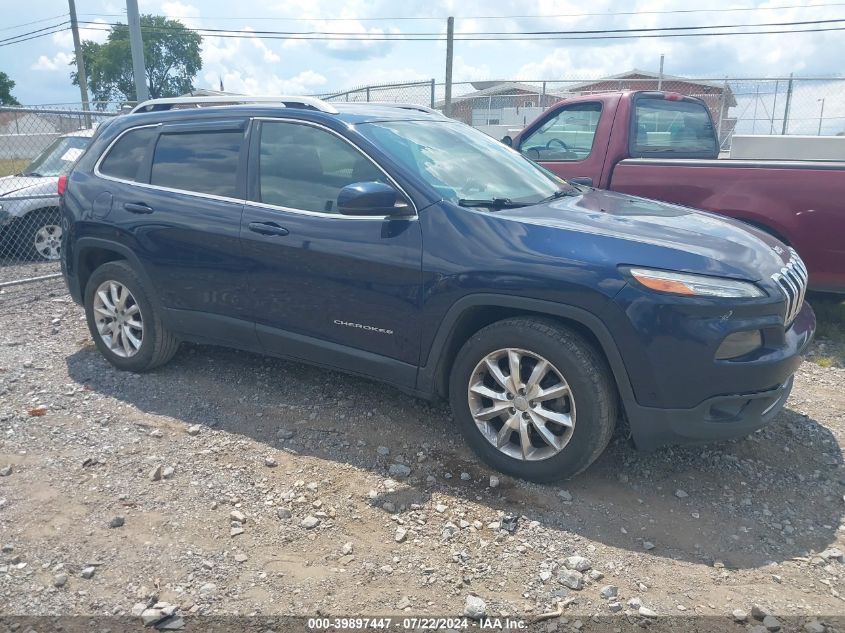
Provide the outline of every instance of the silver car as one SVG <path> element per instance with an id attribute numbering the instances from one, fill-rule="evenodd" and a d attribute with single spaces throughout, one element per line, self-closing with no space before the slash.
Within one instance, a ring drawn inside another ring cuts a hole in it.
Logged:
<path id="1" fill-rule="evenodd" d="M 13 257 L 27 259 L 56 260 L 60 258 L 61 229 L 58 207 L 57 181 L 60 176 L 68 173 L 75 162 L 89 144 L 95 130 L 89 129 L 70 133 L 59 137 L 18 174 L 0 178 L 0 257 Z"/>

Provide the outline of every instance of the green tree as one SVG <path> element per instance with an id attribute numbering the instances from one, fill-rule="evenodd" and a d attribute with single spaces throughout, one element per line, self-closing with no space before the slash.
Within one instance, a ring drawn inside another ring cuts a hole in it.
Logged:
<path id="1" fill-rule="evenodd" d="M 202 66 L 200 51 L 202 37 L 176 20 L 168 19 L 162 16 L 142 15 L 140 20 L 144 50 L 147 86 L 151 98 L 156 98 L 177 96 L 193 90 L 193 80 Z M 93 100 L 100 102 L 121 100 L 136 101 L 136 97 L 130 47 L 128 25 L 118 23 L 112 26 L 106 41 L 102 44 L 91 41 L 82 41 L 82 52 L 88 76 L 89 90 Z M 73 84 L 78 85 L 77 72 L 71 72 Z M 76 67 L 75 57 L 71 62 L 71 66 Z"/>
<path id="2" fill-rule="evenodd" d="M 9 106 L 16 106 L 20 104 L 14 96 L 12 96 L 11 92 L 14 88 L 16 84 L 5 72 L 0 72 L 0 105 Z"/>

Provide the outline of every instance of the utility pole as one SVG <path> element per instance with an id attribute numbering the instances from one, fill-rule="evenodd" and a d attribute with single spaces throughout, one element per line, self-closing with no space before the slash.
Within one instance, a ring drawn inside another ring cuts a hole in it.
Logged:
<path id="1" fill-rule="evenodd" d="M 663 79 L 664 71 L 664 62 L 665 54 L 660 54 L 659 74 L 657 90 L 662 90 Z"/>
<path id="2" fill-rule="evenodd" d="M 446 62 L 445 87 L 444 112 L 444 116 L 450 116 L 451 112 L 452 82 L 453 51 L 454 29 L 454 17 L 448 17 L 447 22 L 447 39 Z"/>
<path id="3" fill-rule="evenodd" d="M 82 109 L 86 112 L 85 119 L 86 128 L 91 128 L 91 117 L 88 113 L 90 108 L 87 87 L 87 77 L 78 29 L 77 16 L 75 6 L 75 0 L 68 0 L 72 34 L 75 52 L 77 71 L 77 76 L 82 104 Z"/>
<path id="4" fill-rule="evenodd" d="M 144 57 L 143 43 L 140 26 L 140 18 L 137 0 L 126 0 L 127 13 L 131 53 L 136 93 L 136 98 L 139 103 L 149 99 L 149 93 L 147 88 Z"/>
<path id="5" fill-rule="evenodd" d="M 825 102 L 825 98 L 817 99 L 821 104 L 820 113 L 819 117 L 818 136 L 822 136 L 822 129 L 824 112 Z"/>
<path id="6" fill-rule="evenodd" d="M 781 134 L 786 136 L 788 129 L 789 117 L 792 97 L 793 89 L 793 73 L 790 73 L 787 90 L 782 130 Z"/>

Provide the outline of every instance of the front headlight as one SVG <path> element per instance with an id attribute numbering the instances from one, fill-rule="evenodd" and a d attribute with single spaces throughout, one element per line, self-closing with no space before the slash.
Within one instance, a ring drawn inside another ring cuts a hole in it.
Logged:
<path id="1" fill-rule="evenodd" d="M 643 268 L 630 268 L 629 273 L 638 282 L 649 289 L 666 293 L 689 296 L 719 297 L 730 298 L 750 298 L 766 296 L 764 292 L 753 283 L 724 278 Z"/>

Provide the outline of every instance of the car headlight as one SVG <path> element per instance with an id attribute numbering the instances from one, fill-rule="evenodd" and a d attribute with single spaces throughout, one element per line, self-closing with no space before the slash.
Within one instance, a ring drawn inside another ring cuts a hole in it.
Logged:
<path id="1" fill-rule="evenodd" d="M 718 277 L 643 268 L 630 268 L 629 273 L 638 282 L 649 289 L 665 293 L 689 296 L 721 297 L 728 298 L 750 298 L 766 296 L 764 292 L 753 283 Z"/>

